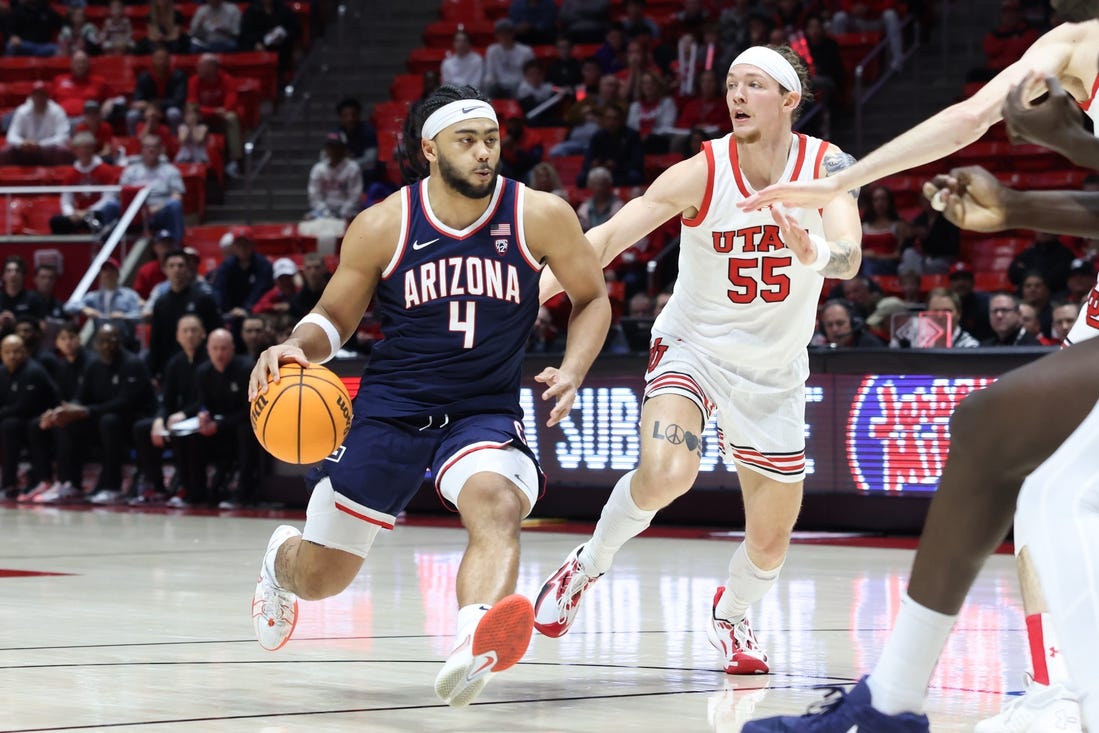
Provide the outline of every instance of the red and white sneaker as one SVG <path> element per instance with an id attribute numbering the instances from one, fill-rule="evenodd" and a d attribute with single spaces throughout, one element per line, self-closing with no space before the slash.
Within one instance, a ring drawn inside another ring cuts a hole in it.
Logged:
<path id="1" fill-rule="evenodd" d="M 707 635 L 710 642 L 723 656 L 723 669 L 728 674 L 740 675 L 749 674 L 769 674 L 766 654 L 758 644 L 746 617 L 736 624 L 716 617 L 716 607 L 726 588 L 722 586 L 715 592 L 711 617 L 706 627 Z"/>
<path id="2" fill-rule="evenodd" d="M 579 564 L 578 557 L 584 545 L 580 545 L 571 552 L 562 566 L 546 580 L 535 602 L 535 618 L 534 627 L 544 636 L 558 638 L 567 632 L 575 619 L 582 596 L 602 575 L 592 576 L 585 573 Z"/>
<path id="3" fill-rule="evenodd" d="M 533 631 L 534 612 L 530 601 L 522 595 L 512 594 L 502 599 L 488 609 L 472 631 L 462 635 L 434 681 L 437 696 L 452 707 L 462 707 L 468 705 L 478 696 L 492 676 L 513 666 L 523 657 L 529 647 Z"/>
<path id="4" fill-rule="evenodd" d="M 288 642 L 296 625 L 298 610 L 298 603 L 296 595 L 276 585 L 274 578 L 267 573 L 267 558 L 277 551 L 286 540 L 301 534 L 299 530 L 289 525 L 281 525 L 272 534 L 261 566 L 260 573 L 252 601 L 252 614 L 253 624 L 257 639 L 262 647 L 270 651 L 276 651 Z"/>

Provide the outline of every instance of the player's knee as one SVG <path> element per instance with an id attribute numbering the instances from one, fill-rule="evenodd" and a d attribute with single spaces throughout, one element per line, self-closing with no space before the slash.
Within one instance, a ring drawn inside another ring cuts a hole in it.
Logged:
<path id="1" fill-rule="evenodd" d="M 691 488 L 697 474 L 697 464 L 693 461 L 678 461 L 672 460 L 649 465 L 641 464 L 631 484 L 631 489 L 639 503 L 648 506 L 655 501 L 664 505 L 684 494 Z"/>
<path id="2" fill-rule="evenodd" d="M 765 570 L 779 566 L 783 563 L 789 548 L 792 528 L 786 527 L 773 526 L 760 528 L 754 527 L 746 534 L 745 542 L 748 546 L 751 557 L 757 566 Z"/>
<path id="3" fill-rule="evenodd" d="M 471 532 L 486 532 L 512 534 L 518 534 L 521 520 L 525 513 L 524 500 L 510 483 L 497 474 L 483 472 L 470 478 L 463 487 L 459 495 L 458 506 L 463 522 Z"/>

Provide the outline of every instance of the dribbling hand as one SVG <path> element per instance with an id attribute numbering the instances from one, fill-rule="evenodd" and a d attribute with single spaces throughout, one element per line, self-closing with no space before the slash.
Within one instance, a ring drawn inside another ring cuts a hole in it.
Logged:
<path id="1" fill-rule="evenodd" d="M 982 232 L 995 232 L 1007 228 L 1006 220 L 1005 192 L 1010 191 L 985 169 L 976 166 L 952 169 L 949 174 L 937 176 L 923 185 L 923 193 L 932 203 L 933 208 L 943 212 L 948 221 L 961 228 Z"/>
<path id="2" fill-rule="evenodd" d="M 278 383 L 280 378 L 279 373 L 279 365 L 283 363 L 297 363 L 303 368 L 308 366 L 309 362 L 301 348 L 292 341 L 270 347 L 260 354 L 249 378 L 248 397 L 249 401 L 253 400 L 259 395 L 267 392 L 269 380 Z"/>
<path id="3" fill-rule="evenodd" d="M 549 385 L 542 395 L 542 400 L 556 399 L 556 403 L 546 424 L 548 428 L 554 426 L 570 412 L 579 386 L 579 380 L 567 372 L 551 367 L 547 367 L 533 379 L 538 382 Z"/>

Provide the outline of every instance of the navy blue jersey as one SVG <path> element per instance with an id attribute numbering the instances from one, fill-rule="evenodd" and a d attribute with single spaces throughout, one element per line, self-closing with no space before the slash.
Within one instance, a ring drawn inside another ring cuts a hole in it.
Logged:
<path id="1" fill-rule="evenodd" d="M 525 186 L 502 176 L 482 217 L 461 231 L 449 228 L 432 215 L 425 181 L 402 188 L 402 232 L 392 261 L 387 266 L 378 285 L 375 311 L 385 338 L 375 346 L 355 402 L 355 414 L 380 417 L 499 412 L 521 417 L 518 399 L 523 354 L 539 307 L 540 264 L 533 259 L 524 239 L 522 212 Z"/>

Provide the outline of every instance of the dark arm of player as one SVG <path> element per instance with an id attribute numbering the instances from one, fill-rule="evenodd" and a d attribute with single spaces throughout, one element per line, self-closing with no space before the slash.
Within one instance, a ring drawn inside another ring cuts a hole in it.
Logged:
<path id="1" fill-rule="evenodd" d="M 1077 102 L 1069 95 L 1055 76 L 1049 75 L 1043 79 L 1035 75 L 1029 75 L 1013 88 L 1005 100 L 1002 111 L 1011 141 L 1016 144 L 1027 142 L 1053 150 L 1079 166 L 1099 171 L 1099 139 L 1083 128 L 1083 114 Z M 1044 83 L 1049 92 L 1046 98 L 1036 102 L 1030 102 L 1039 92 L 1038 83 Z"/>
<path id="2" fill-rule="evenodd" d="M 1022 228 L 1087 238 L 1094 237 L 1099 228 L 1099 192 L 1063 191 L 1021 191 L 1006 189 L 1004 193 L 1005 228 Z"/>

